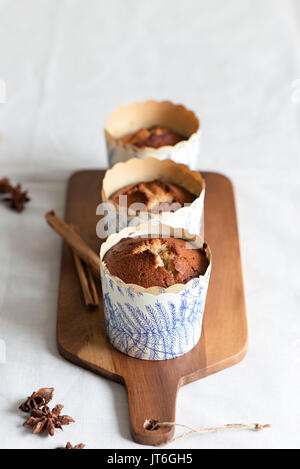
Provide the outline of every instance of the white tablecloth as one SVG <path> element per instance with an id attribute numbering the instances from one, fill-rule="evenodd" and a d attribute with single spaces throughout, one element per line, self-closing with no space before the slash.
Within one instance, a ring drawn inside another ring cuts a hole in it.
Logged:
<path id="1" fill-rule="evenodd" d="M 233 180 L 236 192 L 250 339 L 248 356 L 239 365 L 179 389 L 176 421 L 197 427 L 249 422 L 272 423 L 272 429 L 257 433 L 246 431 L 192 436 L 170 446 L 174 448 L 283 448 L 299 447 L 300 420 L 299 393 L 300 338 L 299 253 L 300 148 L 299 131 L 300 105 L 300 6 L 296 0 L 161 1 L 115 0 L 43 0 L 10 1 L 0 0 L 0 78 L 6 82 L 6 104 L 0 104 L 0 176 L 10 176 L 14 182 L 21 181 L 29 190 L 32 200 L 25 212 L 19 216 L 0 204 L 0 355 L 5 341 L 6 361 L 0 365 L 0 448 L 53 448 L 68 441 L 86 443 L 88 448 L 139 448 L 130 437 L 126 391 L 123 387 L 71 364 L 59 356 L 56 346 L 55 332 L 61 241 L 45 224 L 43 214 L 54 207 L 63 215 L 67 179 L 75 169 L 106 167 L 106 158 L 102 129 L 108 113 L 120 104 L 151 97 L 185 103 L 200 115 L 203 126 L 203 142 L 199 168 L 223 172 Z M 22 425 L 24 415 L 16 409 L 22 399 L 40 386 L 55 386 L 55 403 L 65 403 L 65 411 L 77 421 L 51 439 L 33 435 Z"/>

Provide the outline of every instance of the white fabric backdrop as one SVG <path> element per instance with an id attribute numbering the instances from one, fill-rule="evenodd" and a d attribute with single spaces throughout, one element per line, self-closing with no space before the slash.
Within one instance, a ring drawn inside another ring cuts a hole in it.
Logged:
<path id="1" fill-rule="evenodd" d="M 255 421 L 273 424 L 272 429 L 260 433 L 236 432 L 190 437 L 171 446 L 181 448 L 254 448 L 299 447 L 300 418 L 299 401 L 300 384 L 299 253 L 300 148 L 299 131 L 300 104 L 300 5 L 296 0 L 200 0 L 154 0 L 150 1 L 124 0 L 0 0 L 0 78 L 7 83 L 7 103 L 0 105 L 0 176 L 9 176 L 29 189 L 32 201 L 20 216 L 0 205 L 0 339 L 5 340 L 7 351 L 6 363 L 0 365 L 0 447 L 53 448 L 68 441 L 86 443 L 89 448 L 139 448 L 130 437 L 126 392 L 122 386 L 76 367 L 60 357 L 56 349 L 55 324 L 61 241 L 44 223 L 43 214 L 53 206 L 63 215 L 67 179 L 75 169 L 106 167 L 106 157 L 102 128 L 109 112 L 120 104 L 149 98 L 168 99 L 186 104 L 198 113 L 203 123 L 203 142 L 199 168 L 225 172 L 233 181 L 236 192 L 250 337 L 249 353 L 242 364 L 180 389 L 176 421 L 196 426 Z M 56 403 L 61 402 L 77 422 L 56 435 L 55 439 L 32 436 L 29 429 L 22 429 L 23 416 L 16 409 L 21 399 L 34 389 L 47 385 L 56 387 Z"/>

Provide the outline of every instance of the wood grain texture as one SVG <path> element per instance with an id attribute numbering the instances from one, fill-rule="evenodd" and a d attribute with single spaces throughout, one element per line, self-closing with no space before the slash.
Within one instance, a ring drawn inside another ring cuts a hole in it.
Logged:
<path id="1" fill-rule="evenodd" d="M 175 418 L 177 393 L 180 386 L 199 379 L 238 363 L 246 355 L 248 335 L 235 204 L 232 184 L 224 175 L 203 172 L 206 183 L 205 218 L 205 237 L 212 250 L 213 256 L 212 271 L 204 317 L 202 336 L 197 346 L 187 354 L 179 358 L 156 362 L 140 360 L 126 356 L 112 347 L 106 337 L 103 307 L 101 300 L 99 311 L 87 312 L 85 307 L 70 248 L 63 244 L 57 323 L 57 342 L 60 353 L 67 359 L 74 363 L 125 385 L 127 389 L 130 415 L 130 422 L 133 439 L 141 444 L 156 445 L 165 443 L 173 437 L 174 427 L 164 427 L 154 431 L 145 430 L 144 424 L 147 419 L 172 422 Z M 83 238 L 98 254 L 101 242 L 96 235 L 96 225 L 100 218 L 96 214 L 96 208 L 100 200 L 101 187 L 104 171 L 92 170 L 74 173 L 69 182 L 66 209 L 66 222 L 78 225 Z M 101 287 L 99 278 L 98 292 L 101 299 Z"/>

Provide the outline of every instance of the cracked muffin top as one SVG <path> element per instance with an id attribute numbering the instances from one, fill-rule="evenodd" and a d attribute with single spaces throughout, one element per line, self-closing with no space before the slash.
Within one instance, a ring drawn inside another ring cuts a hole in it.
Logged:
<path id="1" fill-rule="evenodd" d="M 169 204 L 176 204 L 176 206 L 172 207 L 172 211 L 175 211 L 179 208 L 184 206 L 184 204 L 191 204 L 195 199 L 197 197 L 185 189 L 176 185 L 158 180 L 152 180 L 154 181 L 142 182 L 129 185 L 120 189 L 111 195 L 110 199 L 119 205 L 119 196 L 123 195 L 127 195 L 127 208 L 136 203 L 144 204 L 147 211 L 157 212 L 170 211 Z"/>
<path id="2" fill-rule="evenodd" d="M 120 139 L 122 143 L 126 144 L 130 144 L 135 146 L 139 148 L 150 147 L 155 148 L 159 148 L 163 146 L 172 146 L 176 144 L 181 141 L 186 140 L 184 137 L 164 127 L 158 126 L 154 126 L 148 129 L 142 128 L 135 132 L 127 134 Z"/>
<path id="3" fill-rule="evenodd" d="M 193 278 L 204 275 L 209 264 L 207 257 L 203 249 L 197 249 L 193 248 L 192 244 L 182 239 L 174 238 L 153 238 L 138 237 L 134 238 L 123 238 L 105 254 L 103 260 L 111 274 L 118 277 L 126 283 L 139 285 L 145 288 L 149 288 L 155 286 L 160 286 L 166 288 L 175 284 L 184 284 Z"/>

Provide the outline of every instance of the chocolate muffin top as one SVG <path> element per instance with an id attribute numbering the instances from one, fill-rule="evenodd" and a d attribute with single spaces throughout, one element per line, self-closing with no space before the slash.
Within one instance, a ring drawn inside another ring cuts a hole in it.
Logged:
<path id="1" fill-rule="evenodd" d="M 158 286 L 166 288 L 175 284 L 184 284 L 193 278 L 204 275 L 209 264 L 207 257 L 203 249 L 194 249 L 192 244 L 182 239 L 174 238 L 161 238 L 137 237 L 135 238 L 123 238 L 105 254 L 103 260 L 111 274 L 118 277 L 126 283 L 139 285 L 145 288 L 149 288 L 154 286 Z"/>
<path id="2" fill-rule="evenodd" d="M 121 142 L 125 144 L 130 144 L 140 148 L 148 147 L 157 148 L 164 146 L 172 146 L 185 139 L 184 137 L 164 127 L 158 126 L 154 126 L 148 129 L 142 128 L 136 132 L 127 134 L 121 138 Z"/>
<path id="3" fill-rule="evenodd" d="M 194 201 L 196 197 L 185 189 L 174 184 L 168 183 L 158 180 L 155 180 L 147 182 L 141 182 L 136 184 L 132 184 L 124 187 L 115 192 L 110 198 L 113 201 L 117 204 L 119 204 L 119 195 L 127 195 L 127 208 L 134 203 L 140 203 L 145 205 L 147 211 L 157 212 L 170 211 L 169 204 L 176 204 L 171 211 L 175 211 L 179 208 Z"/>

